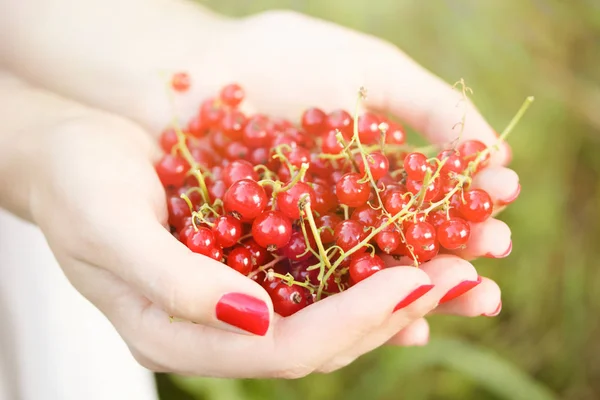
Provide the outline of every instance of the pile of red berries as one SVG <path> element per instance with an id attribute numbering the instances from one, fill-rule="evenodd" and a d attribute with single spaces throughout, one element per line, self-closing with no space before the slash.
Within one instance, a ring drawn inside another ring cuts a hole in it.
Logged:
<path id="1" fill-rule="evenodd" d="M 490 151 L 482 142 L 471 140 L 430 155 L 408 146 L 403 127 L 381 115 L 369 112 L 353 116 L 344 110 L 324 111 L 318 108 L 306 109 L 298 123 L 261 114 L 245 115 L 239 107 L 245 97 L 243 89 L 236 83 L 221 88 L 220 96 L 203 101 L 196 116 L 184 127 L 173 126 L 161 133 L 160 144 L 165 154 L 156 165 L 156 171 L 166 190 L 170 224 L 173 234 L 192 251 L 212 258 L 260 283 L 271 296 L 277 313 L 288 316 L 316 301 L 344 290 L 386 267 L 381 254 L 410 258 L 416 266 L 431 259 L 441 251 L 452 251 L 464 247 L 470 238 L 470 222 L 481 222 L 492 216 L 493 206 L 490 196 L 483 190 L 469 188 L 471 180 L 488 162 Z M 177 90 L 186 90 L 190 80 L 178 76 L 172 86 Z"/>

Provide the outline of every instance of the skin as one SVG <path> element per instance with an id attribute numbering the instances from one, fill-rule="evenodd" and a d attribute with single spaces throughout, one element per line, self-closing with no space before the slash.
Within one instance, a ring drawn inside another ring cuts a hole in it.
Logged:
<path id="1" fill-rule="evenodd" d="M 465 280 L 477 280 L 477 270 L 467 261 L 452 255 L 441 255 L 418 269 L 394 264 L 347 291 L 317 303 L 286 319 L 273 314 L 270 298 L 259 285 L 223 265 L 189 251 L 164 229 L 167 217 L 164 192 L 152 167 L 159 154 L 155 139 L 175 112 L 184 119 L 192 115 L 201 99 L 233 80 L 246 87 L 249 109 L 296 119 L 307 106 L 353 109 L 360 85 L 369 90 L 365 107 L 391 112 L 419 131 L 432 143 L 450 142 L 459 135 L 454 126 L 468 112 L 462 140 L 476 138 L 489 145 L 496 143 L 496 135 L 470 102 L 458 103 L 462 96 L 389 43 L 329 23 L 288 12 L 269 12 L 238 20 L 225 19 L 187 2 L 168 0 L 46 0 L 0 1 L 0 36 L 12 39 L 0 42 L 0 57 L 5 70 L 0 77 L 0 188 L 0 205 L 40 226 L 70 282 L 108 317 L 140 363 L 153 370 L 205 376 L 298 378 L 313 372 L 331 372 L 382 345 L 424 345 L 430 332 L 424 317 L 435 312 L 474 317 L 495 312 L 500 302 L 500 288 L 489 278 L 463 296 L 437 307 L 444 293 Z M 270 329 L 264 337 L 251 336 L 215 319 L 215 303 L 226 292 L 242 292 L 266 301 L 271 311 Z M 510 148 L 504 144 L 493 155 L 491 165 L 474 184 L 489 191 L 496 204 L 512 197 L 518 187 L 518 175 L 504 166 L 510 161 Z M 492 219 L 473 227 L 475 234 L 461 256 L 470 260 L 487 254 L 502 255 L 510 245 L 510 229 L 500 220 Z M 185 70 L 193 77 L 191 90 L 170 104 L 164 83 L 171 72 Z M 404 309 L 393 313 L 394 306 L 419 285 L 434 283 L 434 289 Z M 169 323 L 168 314 L 199 323 Z"/>

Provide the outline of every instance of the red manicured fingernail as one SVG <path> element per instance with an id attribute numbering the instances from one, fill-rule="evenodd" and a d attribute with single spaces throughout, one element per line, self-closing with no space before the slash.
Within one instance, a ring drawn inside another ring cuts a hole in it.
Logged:
<path id="1" fill-rule="evenodd" d="M 499 200 L 498 203 L 501 206 L 505 206 L 510 204 L 516 200 L 518 198 L 521 191 L 521 186 L 522 185 L 518 184 L 517 189 L 514 194 L 505 199 Z"/>
<path id="2" fill-rule="evenodd" d="M 421 285 L 409 294 L 402 300 L 397 304 L 393 311 L 394 312 L 406 307 L 414 302 L 423 296 L 427 293 L 432 289 L 433 289 L 434 285 Z"/>
<path id="3" fill-rule="evenodd" d="M 481 315 L 483 316 L 490 317 L 494 317 L 498 315 L 501 312 L 502 308 L 502 302 L 501 300 L 499 304 L 497 307 L 492 313 L 487 314 L 485 313 Z"/>
<path id="4" fill-rule="evenodd" d="M 241 329 L 257 335 L 264 336 L 268 330 L 269 324 L 269 310 L 267 304 L 263 301 L 248 295 L 241 293 L 230 293 L 223 295 L 216 306 L 216 317 L 221 321 Z"/>
<path id="5" fill-rule="evenodd" d="M 512 251 L 512 241 L 511 241 L 507 250 L 503 253 L 499 255 L 494 255 L 490 253 L 487 253 L 485 256 L 489 258 L 496 258 L 496 259 L 508 257 Z"/>
<path id="6" fill-rule="evenodd" d="M 479 278 L 475 281 L 464 281 L 460 283 L 448 291 L 442 298 L 439 303 L 440 304 L 450 301 L 458 297 L 472 289 L 476 286 L 482 282 L 481 277 L 477 277 Z"/>

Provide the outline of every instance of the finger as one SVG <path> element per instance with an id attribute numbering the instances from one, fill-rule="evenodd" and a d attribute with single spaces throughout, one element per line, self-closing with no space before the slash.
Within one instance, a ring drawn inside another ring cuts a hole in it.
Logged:
<path id="1" fill-rule="evenodd" d="M 471 231 L 470 236 L 465 248 L 452 252 L 465 259 L 470 260 L 480 257 L 497 258 L 504 258 L 511 254 L 512 248 L 511 231 L 506 223 L 495 218 L 491 218 L 481 223 L 470 223 Z"/>
<path id="2" fill-rule="evenodd" d="M 417 320 L 390 338 L 386 344 L 388 345 L 405 347 L 412 346 L 424 346 L 429 342 L 430 328 L 428 322 L 423 318 Z"/>
<path id="3" fill-rule="evenodd" d="M 472 265 L 466 261 L 454 256 L 439 256 L 431 261 L 423 264 L 419 269 L 426 273 L 434 286 L 428 297 L 437 299 L 439 303 L 446 302 L 461 295 L 480 283 L 477 273 Z M 382 345 L 388 341 L 402 329 L 407 326 L 406 321 L 400 320 L 395 316 L 385 322 L 375 330 L 356 341 L 347 350 L 328 361 L 321 369 L 325 371 L 332 371 L 346 364 L 364 354 Z"/>
<path id="4" fill-rule="evenodd" d="M 460 137 L 460 141 L 476 139 L 489 146 L 497 144 L 498 140 L 497 134 L 481 115 L 471 101 L 465 100 L 460 90 L 453 89 L 450 85 L 422 67 L 393 46 L 377 41 L 363 43 L 370 48 L 369 54 L 376 54 L 381 62 L 369 64 L 366 69 L 369 94 L 368 101 L 371 107 L 392 112 L 426 137 L 430 142 L 438 144 L 449 143 Z M 506 165 L 510 160 L 510 147 L 503 142 L 498 151 L 492 153 L 490 165 Z M 464 116 L 464 125 L 460 124 Z"/>
<path id="5" fill-rule="evenodd" d="M 487 316 L 492 317 L 499 314 L 502 306 L 501 297 L 501 291 L 498 285 L 493 281 L 487 278 L 482 278 L 481 283 L 463 295 L 450 301 L 440 305 L 431 314 L 446 314 L 463 316 L 468 317 Z"/>
<path id="6" fill-rule="evenodd" d="M 493 211 L 497 212 L 500 209 L 516 200 L 520 193 L 521 187 L 519 183 L 519 177 L 516 172 L 510 169 L 501 167 L 492 167 L 484 169 L 474 176 L 472 183 L 472 187 L 485 190 L 490 196 L 495 206 Z"/>

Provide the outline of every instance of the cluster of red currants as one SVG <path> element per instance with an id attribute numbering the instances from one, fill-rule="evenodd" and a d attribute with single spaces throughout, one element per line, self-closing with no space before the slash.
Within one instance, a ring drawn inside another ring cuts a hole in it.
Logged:
<path id="1" fill-rule="evenodd" d="M 451 251 L 465 247 L 470 237 L 470 223 L 482 222 L 491 216 L 493 208 L 490 196 L 483 190 L 469 188 L 471 180 L 488 162 L 490 149 L 479 141 L 471 140 L 431 155 L 407 145 L 403 127 L 381 115 L 369 112 L 356 113 L 354 117 L 344 110 L 326 112 L 318 108 L 306 109 L 298 123 L 261 114 L 245 115 L 239 108 L 246 94 L 238 84 L 229 84 L 215 97 L 203 101 L 196 116 L 185 127 L 173 126 L 161 133 L 160 144 L 165 153 L 155 168 L 166 190 L 170 224 L 173 234 L 192 251 L 213 258 L 263 285 L 271 297 L 277 314 L 288 316 L 316 301 L 344 290 L 386 267 L 382 254 L 409 258 L 417 265 L 430 260 L 441 251 Z M 190 80 L 180 76 L 172 82 L 175 90 L 186 90 Z"/>

